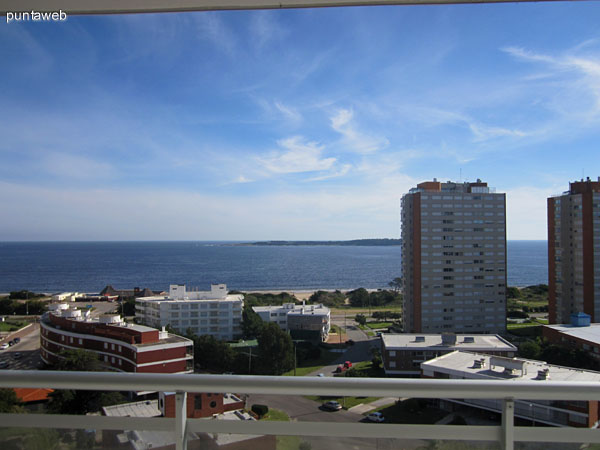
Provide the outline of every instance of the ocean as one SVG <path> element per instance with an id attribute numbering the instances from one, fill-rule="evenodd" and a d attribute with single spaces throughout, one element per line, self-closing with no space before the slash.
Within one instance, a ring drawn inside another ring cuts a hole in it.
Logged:
<path id="1" fill-rule="evenodd" d="M 387 288 L 390 281 L 401 274 L 401 250 L 399 246 L 238 246 L 228 242 L 0 242 L 0 293 L 24 289 L 37 292 L 75 291 L 93 293 L 98 292 L 109 284 L 117 288 L 147 287 L 158 290 L 166 290 L 170 284 L 185 284 L 208 291 L 211 283 L 226 283 L 229 289 L 244 290 L 311 290 L 318 289 Z M 508 285 L 523 286 L 547 282 L 547 241 L 508 241 Z"/>

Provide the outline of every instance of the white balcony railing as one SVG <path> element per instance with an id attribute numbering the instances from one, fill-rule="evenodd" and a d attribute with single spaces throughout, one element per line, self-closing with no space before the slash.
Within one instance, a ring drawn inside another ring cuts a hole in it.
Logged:
<path id="1" fill-rule="evenodd" d="M 5 370 L 0 372 L 0 387 L 45 388 L 120 391 L 176 391 L 176 418 L 149 418 L 29 414 L 25 422 L 21 414 L 0 414 L 0 424 L 5 427 L 114 430 L 147 430 L 175 432 L 177 450 L 186 449 L 186 432 L 201 432 L 258 435 L 326 436 L 343 437 L 456 440 L 465 441 L 497 441 L 507 450 L 514 449 L 514 441 L 573 443 L 600 443 L 600 430 L 583 428 L 538 428 L 514 426 L 514 403 L 515 399 L 532 400 L 558 400 L 581 401 L 600 400 L 600 384 L 591 382 L 459 380 L 286 377 L 220 375 L 189 375 Z M 239 422 L 185 418 L 186 392 L 198 392 L 291 395 L 362 396 L 384 396 L 426 398 L 500 399 L 503 405 L 501 426 L 417 425 L 352 423 L 278 422 L 249 421 Z"/>

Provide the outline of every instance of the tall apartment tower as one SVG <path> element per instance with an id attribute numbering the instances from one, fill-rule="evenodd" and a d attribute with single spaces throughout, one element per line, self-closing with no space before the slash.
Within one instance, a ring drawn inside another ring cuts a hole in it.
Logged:
<path id="1" fill-rule="evenodd" d="M 548 198 L 548 263 L 549 285 L 549 323 L 554 324 L 570 323 L 570 314 L 581 312 L 591 315 L 591 322 L 600 322 L 600 177 L 594 182 L 588 179 L 571 183 L 568 191 L 559 196 Z"/>
<path id="2" fill-rule="evenodd" d="M 419 184 L 402 197 L 402 257 L 404 300 L 404 332 L 415 333 L 423 332 L 498 333 L 505 331 L 506 305 L 506 241 L 505 194 L 496 192 L 480 179 L 473 183 L 439 182 L 435 179 Z"/>

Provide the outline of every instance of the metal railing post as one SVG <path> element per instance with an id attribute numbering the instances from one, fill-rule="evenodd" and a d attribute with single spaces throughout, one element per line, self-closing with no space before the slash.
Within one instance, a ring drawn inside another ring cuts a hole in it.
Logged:
<path id="1" fill-rule="evenodd" d="M 176 446 L 176 450 L 187 450 L 187 393 L 185 392 L 177 391 L 175 398 L 176 402 L 175 409 L 175 426 Z"/>
<path id="2" fill-rule="evenodd" d="M 504 450 L 514 450 L 514 399 L 503 399 L 502 422 L 502 443 Z"/>

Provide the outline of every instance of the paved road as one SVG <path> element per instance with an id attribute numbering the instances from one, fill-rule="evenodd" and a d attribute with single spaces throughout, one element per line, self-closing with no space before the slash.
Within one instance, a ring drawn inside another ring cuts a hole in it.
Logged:
<path id="1" fill-rule="evenodd" d="M 286 412 L 292 421 L 341 423 L 364 422 L 365 418 L 360 414 L 344 410 L 332 412 L 321 409 L 320 403 L 298 396 L 249 395 L 247 402 L 248 407 L 254 403 L 265 404 L 272 408 L 278 409 Z M 374 449 L 381 450 L 405 450 L 414 449 L 424 445 L 424 441 L 416 440 L 381 439 L 346 437 L 306 437 L 301 439 L 310 442 L 314 450 L 358 450 L 365 449 L 370 450 Z M 376 427 L 380 424 L 371 424 Z"/>
<path id="2" fill-rule="evenodd" d="M 333 376 L 338 365 L 342 364 L 346 361 L 350 360 L 353 364 L 362 361 L 371 360 L 372 356 L 372 348 L 381 348 L 380 338 L 367 336 L 363 331 L 358 328 L 356 322 L 348 317 L 340 316 L 333 316 L 331 321 L 343 327 L 345 322 L 348 337 L 353 340 L 355 344 L 347 347 L 346 351 L 339 356 L 331 365 L 325 366 L 314 372 L 307 375 L 312 376 L 322 373 L 326 376 Z"/>
<path id="3" fill-rule="evenodd" d="M 21 341 L 5 350 L 0 350 L 0 361 L 6 361 L 9 365 L 4 369 L 22 370 L 33 369 L 37 369 L 41 361 L 39 353 L 40 341 L 40 327 L 37 323 L 21 332 L 11 335 L 11 339 L 17 336 L 21 337 Z M 20 358 L 14 357 L 18 353 L 20 354 Z"/>
<path id="4" fill-rule="evenodd" d="M 9 364 L 5 369 L 22 370 L 38 369 L 42 363 L 40 355 L 40 327 L 38 323 L 34 323 L 32 326 L 22 331 L 15 332 L 10 334 L 10 341 L 16 337 L 21 337 L 20 343 L 14 345 L 5 350 L 0 350 L 0 362 L 5 361 Z M 110 302 L 94 302 L 90 304 L 95 308 L 91 315 L 95 317 L 117 309 L 117 303 Z M 79 303 L 74 303 L 77 307 L 85 306 L 85 304 Z M 18 352 L 21 357 L 14 357 Z M 8 342 L 9 338 L 4 340 Z"/>

